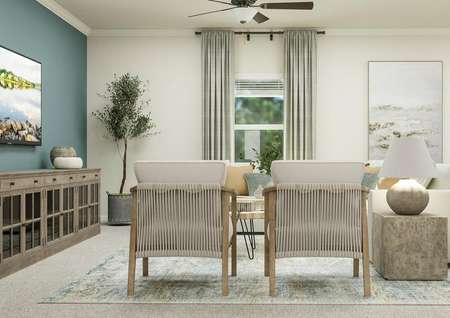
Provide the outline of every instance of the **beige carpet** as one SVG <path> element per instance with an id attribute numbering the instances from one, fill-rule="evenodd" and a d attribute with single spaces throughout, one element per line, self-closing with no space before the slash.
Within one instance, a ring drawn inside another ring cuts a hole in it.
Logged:
<path id="1" fill-rule="evenodd" d="M 103 227 L 101 235 L 56 255 L 15 274 L 0 280 L 0 317 L 59 317 L 109 317 L 228 317 L 256 317 L 260 318 L 269 317 L 343 317 L 347 318 L 356 317 L 391 317 L 399 318 L 406 317 L 410 318 L 421 317 L 450 317 L 450 306 L 403 306 L 391 305 L 387 306 L 333 305 L 209 305 L 127 305 L 123 304 L 113 305 L 87 305 L 71 304 L 67 305 L 51 304 L 38 304 L 41 300 L 72 281 L 79 279 L 90 269 L 96 266 L 109 255 L 121 248 L 127 248 L 129 231 L 128 227 Z"/>

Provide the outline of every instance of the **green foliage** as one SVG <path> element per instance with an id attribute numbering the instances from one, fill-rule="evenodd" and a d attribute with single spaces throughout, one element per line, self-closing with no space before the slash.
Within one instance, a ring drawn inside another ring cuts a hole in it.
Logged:
<path id="1" fill-rule="evenodd" d="M 142 99 L 146 91 L 146 85 L 136 76 L 131 76 L 128 72 L 120 77 L 114 76 L 114 80 L 106 85 L 106 92 L 99 95 L 104 98 L 106 103 L 103 109 L 92 113 L 105 127 L 108 134 L 114 141 L 117 145 L 120 153 L 119 143 L 123 143 L 123 152 L 121 153 L 123 174 L 120 189 L 120 194 L 123 193 L 126 176 L 128 141 L 136 138 L 149 136 L 154 134 L 155 125 L 151 117 L 151 112 L 144 112 L 144 107 L 149 106 L 149 100 Z"/>
<path id="2" fill-rule="evenodd" d="M 282 142 L 280 139 L 278 134 L 274 134 L 270 140 L 263 146 L 261 151 L 259 152 L 254 149 L 252 150 L 255 152 L 257 160 L 250 162 L 254 169 L 257 168 L 263 173 L 268 174 L 266 175 L 271 175 L 271 165 L 273 161 L 277 160 L 281 160 L 283 157 L 283 151 Z"/>
<path id="3" fill-rule="evenodd" d="M 235 114 L 235 124 L 283 124 L 283 99 L 279 97 L 236 97 Z"/>
<path id="4" fill-rule="evenodd" d="M 105 99 L 107 103 L 103 109 L 95 112 L 93 112 L 93 116 L 103 123 L 107 132 L 116 142 L 123 140 L 132 139 L 151 135 L 155 125 L 152 120 L 150 112 L 144 113 L 144 107 L 149 105 L 149 100 L 141 100 L 146 91 L 146 85 L 140 80 L 138 76 L 131 76 L 128 72 L 126 74 L 114 79 L 112 82 L 107 84 L 106 92 L 100 95 Z"/>

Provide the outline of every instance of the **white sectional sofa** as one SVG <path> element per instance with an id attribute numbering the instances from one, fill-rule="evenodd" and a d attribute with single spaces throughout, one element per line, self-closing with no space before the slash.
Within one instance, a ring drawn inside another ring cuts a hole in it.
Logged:
<path id="1" fill-rule="evenodd" d="M 450 220 L 450 165 L 446 164 L 437 164 L 436 166 L 438 173 L 438 177 L 432 180 L 428 188 L 430 197 L 430 203 L 424 212 L 427 212 L 448 217 Z M 368 208 L 369 238 L 369 248 L 371 258 L 372 256 L 372 223 L 373 211 L 391 211 L 391 210 L 386 201 L 386 194 L 387 190 L 371 190 L 369 195 Z M 450 235 L 448 235 L 449 261 L 450 264 Z M 450 232 L 450 221 L 449 223 L 449 234 Z"/>

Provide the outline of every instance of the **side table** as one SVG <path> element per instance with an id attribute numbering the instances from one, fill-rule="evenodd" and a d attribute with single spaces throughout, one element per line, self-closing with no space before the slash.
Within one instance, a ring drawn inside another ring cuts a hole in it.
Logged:
<path id="1" fill-rule="evenodd" d="M 247 251 L 248 256 L 250 260 L 253 260 L 255 255 L 254 253 L 256 249 L 256 238 L 255 233 L 254 220 L 260 219 L 264 220 L 264 198 L 259 198 L 248 196 L 238 196 L 237 201 L 238 219 L 240 223 L 243 232 L 242 232 Z"/>
<path id="2" fill-rule="evenodd" d="M 397 215 L 391 212 L 380 212 L 374 211 L 373 216 L 372 236 L 373 256 L 373 261 L 375 268 L 385 279 L 392 280 L 443 280 L 447 279 L 448 273 L 448 254 L 447 242 L 448 229 L 447 225 L 448 219 L 444 217 L 426 213 L 416 216 L 405 216 Z"/>

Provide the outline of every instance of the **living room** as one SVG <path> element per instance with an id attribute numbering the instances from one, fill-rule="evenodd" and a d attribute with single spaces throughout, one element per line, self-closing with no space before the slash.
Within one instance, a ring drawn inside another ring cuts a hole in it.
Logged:
<path id="1" fill-rule="evenodd" d="M 118 316 L 302 316 L 447 316 L 450 312 L 450 282 L 448 278 L 448 225 L 450 194 L 449 150 L 446 144 L 450 131 L 446 117 L 449 100 L 450 22 L 448 1 L 399 1 L 318 0 L 311 2 L 268 0 L 251 1 L 113 0 L 2 0 L 0 7 L 0 84 L 0 154 L 0 181 L 2 248 L 0 259 L 0 310 L 2 317 Z M 221 228 L 220 233 L 182 231 L 176 224 L 194 224 L 209 209 L 223 213 L 223 204 L 231 218 L 207 219 Z M 214 207 L 193 208 L 199 199 L 191 193 L 206 191 L 203 203 L 220 202 Z M 159 191 L 167 193 L 166 202 L 152 196 Z M 337 191 L 347 194 L 334 197 L 323 194 Z M 200 247 L 186 249 L 184 243 Z M 284 232 L 283 222 L 292 229 Z M 155 244 L 165 249 L 155 251 Z"/>

